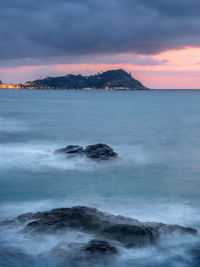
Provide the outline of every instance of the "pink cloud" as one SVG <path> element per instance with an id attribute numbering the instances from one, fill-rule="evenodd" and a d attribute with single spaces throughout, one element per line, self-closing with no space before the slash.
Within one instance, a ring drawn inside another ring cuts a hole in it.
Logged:
<path id="1" fill-rule="evenodd" d="M 131 73 L 135 78 L 140 80 L 144 85 L 151 88 L 160 89 L 200 89 L 200 48 L 194 48 L 189 47 L 179 50 L 174 50 L 161 53 L 151 57 L 157 61 L 164 62 L 164 64 L 152 65 L 136 65 L 132 63 L 109 64 L 99 63 L 95 63 L 57 64 L 48 65 L 30 66 L 8 67 L 0 67 L 0 79 L 6 82 L 24 82 L 28 80 L 32 80 L 49 76 L 55 76 L 64 75 L 68 73 L 73 73 L 75 74 L 80 73 L 84 75 L 94 74 L 101 71 L 105 71 L 111 69 L 117 69 L 122 68 Z M 126 59 L 127 61 L 127 54 Z"/>

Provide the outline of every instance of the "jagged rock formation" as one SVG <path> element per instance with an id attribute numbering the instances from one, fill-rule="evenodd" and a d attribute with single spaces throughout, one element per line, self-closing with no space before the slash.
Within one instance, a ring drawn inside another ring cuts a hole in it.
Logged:
<path id="1" fill-rule="evenodd" d="M 34 234 L 49 233 L 57 233 L 64 230 L 71 229 L 91 234 L 99 239 L 99 238 L 117 242 L 127 248 L 143 247 L 150 244 L 154 244 L 163 235 L 176 233 L 189 235 L 193 235 L 197 234 L 197 230 L 191 228 L 178 225 L 170 225 L 162 223 L 152 222 L 141 222 L 134 219 L 121 216 L 114 216 L 100 211 L 94 208 L 78 206 L 77 207 L 67 208 L 60 208 L 45 212 L 29 213 L 21 215 L 14 219 L 1 222 L 0 226 L 12 224 L 25 224 L 24 233 Z"/>
<path id="2" fill-rule="evenodd" d="M 69 74 L 65 76 L 55 77 L 46 77 L 48 78 L 28 82 L 23 85 L 24 88 L 31 89 L 37 88 L 40 89 L 123 89 L 142 90 L 149 89 L 144 86 L 137 80 L 133 78 L 130 74 L 125 71 L 121 69 L 116 70 L 112 70 L 108 71 L 98 74 L 89 76 L 75 75 Z"/>
<path id="3" fill-rule="evenodd" d="M 82 146 L 74 145 L 70 145 L 60 149 L 58 149 L 53 153 L 57 154 L 61 153 L 69 157 L 74 156 L 85 156 L 91 159 L 98 160 L 106 160 L 115 158 L 119 155 L 115 152 L 114 152 L 112 148 L 105 144 L 101 144 L 101 143 L 99 144 L 91 145 L 86 147 L 85 150 Z"/>

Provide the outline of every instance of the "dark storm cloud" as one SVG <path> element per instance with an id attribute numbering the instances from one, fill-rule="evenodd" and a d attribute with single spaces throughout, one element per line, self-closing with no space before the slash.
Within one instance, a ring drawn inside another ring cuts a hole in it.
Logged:
<path id="1" fill-rule="evenodd" d="M 168 63 L 168 60 L 158 60 L 152 57 L 147 55 L 143 56 L 135 54 L 115 54 L 111 53 L 113 54 L 106 54 L 98 55 L 90 54 L 88 57 L 88 54 L 84 55 L 73 55 L 58 57 L 45 57 L 45 62 L 43 57 L 37 58 L 23 58 L 13 59 L 5 60 L 7 59 L 0 60 L 0 66 L 9 67 L 21 66 L 38 65 L 42 65 L 65 64 L 105 64 L 130 64 L 143 66 L 147 66 L 163 65 Z"/>
<path id="2" fill-rule="evenodd" d="M 183 47 L 187 45 L 193 46 L 200 45 L 200 19 L 199 15 L 200 5 L 200 1 L 194 0 L 105 0 L 98 1 L 90 0 L 0 0 L 0 60 L 16 59 L 20 59 L 24 58 L 29 59 L 59 57 L 63 56 L 70 57 L 76 56 L 116 54 L 119 53 L 134 53 L 150 55 L 169 49 L 174 49 Z"/>

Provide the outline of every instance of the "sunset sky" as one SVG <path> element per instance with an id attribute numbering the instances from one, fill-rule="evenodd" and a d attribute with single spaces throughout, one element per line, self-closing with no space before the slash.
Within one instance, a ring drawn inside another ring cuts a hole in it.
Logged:
<path id="1" fill-rule="evenodd" d="M 16 83 L 51 76 L 57 76 L 69 73 L 93 74 L 100 71 L 122 68 L 131 73 L 135 78 L 140 80 L 147 87 L 158 89 L 200 89 L 200 19 L 199 15 L 200 1 L 194 0 L 105 0 L 98 1 L 91 0 L 7 0 L 0 3 L 0 81 Z"/>

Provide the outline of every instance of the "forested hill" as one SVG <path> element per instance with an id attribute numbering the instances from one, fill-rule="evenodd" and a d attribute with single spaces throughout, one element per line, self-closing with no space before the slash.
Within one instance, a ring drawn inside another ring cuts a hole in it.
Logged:
<path id="1" fill-rule="evenodd" d="M 55 77 L 48 77 L 46 78 L 28 82 L 21 86 L 27 89 L 35 89 L 33 88 L 42 89 L 121 89 L 142 90 L 149 89 L 144 86 L 139 81 L 135 79 L 128 73 L 121 69 L 116 70 L 111 70 L 93 75 L 89 76 L 75 75 L 69 74 L 65 76 Z"/>

